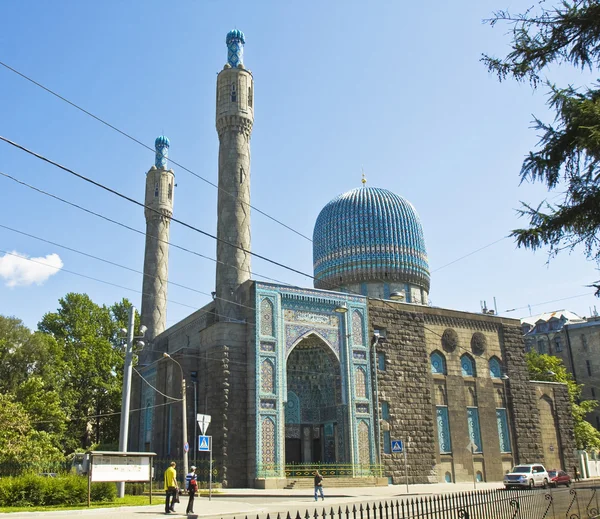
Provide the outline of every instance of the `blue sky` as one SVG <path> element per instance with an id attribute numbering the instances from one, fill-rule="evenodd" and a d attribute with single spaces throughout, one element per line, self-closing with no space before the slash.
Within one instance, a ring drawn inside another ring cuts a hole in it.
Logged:
<path id="1" fill-rule="evenodd" d="M 550 121 L 544 91 L 511 82 L 499 84 L 480 62 L 481 53 L 502 54 L 508 49 L 508 28 L 481 23 L 496 9 L 524 10 L 529 2 L 359 2 L 350 0 L 293 2 L 133 1 L 61 2 L 22 1 L 3 4 L 4 27 L 0 35 L 0 60 L 28 75 L 150 146 L 162 132 L 171 139 L 170 157 L 210 181 L 217 182 L 218 139 L 214 126 L 215 81 L 226 60 L 225 34 L 234 27 L 246 32 L 245 63 L 255 78 L 255 122 L 252 140 L 252 204 L 309 237 L 320 209 L 335 196 L 360 185 L 362 167 L 371 186 L 384 187 L 410 200 L 421 216 L 432 272 L 430 300 L 436 306 L 479 312 L 481 299 L 493 306 L 494 296 L 501 315 L 519 317 L 555 309 L 566 308 L 586 316 L 597 302 L 587 285 L 600 277 L 580 249 L 547 262 L 547 253 L 518 249 L 509 238 L 448 266 L 451 262 L 508 235 L 513 228 L 526 224 L 515 213 L 521 199 L 536 203 L 548 195 L 541 185 L 519 185 L 518 174 L 524 155 L 536 145 L 536 132 L 530 129 L 533 114 Z M 152 153 L 0 66 L 0 134 L 138 200 L 143 200 L 145 173 L 153 163 Z M 0 227 L 0 249 L 47 260 L 64 269 L 46 279 L 41 265 L 29 262 L 25 268 L 0 252 L 0 314 L 17 316 L 32 328 L 68 291 L 86 292 L 99 304 L 110 304 L 126 296 L 140 307 L 141 275 L 100 262 Z M 144 238 L 0 177 L 0 224 L 139 270 L 142 270 Z M 0 171 L 142 231 L 146 225 L 142 210 L 0 142 Z M 304 272 L 312 273 L 312 243 L 253 211 L 252 250 Z M 175 216 L 208 232 L 216 232 L 216 188 L 176 167 Z M 215 263 L 178 250 L 170 249 L 170 280 L 207 294 L 214 290 Z M 172 286 L 169 290 L 168 326 L 207 302 L 211 296 Z M 173 223 L 170 241 L 214 258 L 216 246 L 212 240 Z M 253 272 L 291 283 L 311 287 L 311 280 L 253 259 Z M 562 84 L 587 82 L 589 77 L 567 68 L 552 71 L 549 78 Z M 65 269 L 138 291 L 130 291 L 70 274 Z M 539 303 L 573 297 L 550 304 Z"/>

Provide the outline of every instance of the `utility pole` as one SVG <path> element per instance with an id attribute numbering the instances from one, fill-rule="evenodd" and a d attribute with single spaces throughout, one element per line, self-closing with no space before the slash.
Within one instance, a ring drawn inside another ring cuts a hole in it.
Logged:
<path id="1" fill-rule="evenodd" d="M 124 367 L 121 414 L 120 425 L 119 452 L 127 452 L 129 420 L 130 402 L 131 385 L 133 348 L 135 308 L 132 306 L 129 308 L 126 349 Z M 118 497 L 124 498 L 125 482 L 118 482 Z"/>

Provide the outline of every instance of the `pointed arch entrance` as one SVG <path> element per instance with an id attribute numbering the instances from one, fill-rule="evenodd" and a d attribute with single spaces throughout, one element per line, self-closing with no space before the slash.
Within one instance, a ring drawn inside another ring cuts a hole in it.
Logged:
<path id="1" fill-rule="evenodd" d="M 343 437 L 345 408 L 342 404 L 342 388 L 340 370 L 340 362 L 331 348 L 322 338 L 315 334 L 310 334 L 298 342 L 288 355 L 286 363 L 287 399 L 285 406 L 285 463 L 334 463 L 342 461 L 345 457 Z"/>

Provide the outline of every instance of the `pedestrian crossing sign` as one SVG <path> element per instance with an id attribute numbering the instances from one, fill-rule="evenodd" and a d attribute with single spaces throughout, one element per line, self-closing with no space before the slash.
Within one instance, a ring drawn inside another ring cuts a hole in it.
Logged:
<path id="1" fill-rule="evenodd" d="M 393 440 L 391 443 L 391 449 L 392 453 L 402 453 L 403 451 L 403 444 L 402 440 Z"/>
<path id="2" fill-rule="evenodd" d="M 211 452 L 212 450 L 212 436 L 208 436 L 200 435 L 198 438 L 198 451 L 203 452 Z"/>

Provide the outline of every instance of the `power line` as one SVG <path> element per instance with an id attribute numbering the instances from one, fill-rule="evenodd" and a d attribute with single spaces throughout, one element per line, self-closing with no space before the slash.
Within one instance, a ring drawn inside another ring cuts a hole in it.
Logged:
<path id="1" fill-rule="evenodd" d="M 47 87 L 24 74 L 5 63 L 0 60 L 0 65 L 11 71 L 73 107 L 139 145 L 154 153 L 155 149 L 145 144 L 140 140 L 121 130 L 117 127 L 92 113 Z M 252 205 L 241 200 L 240 203 L 247 206 L 280 225 L 312 243 L 310 238 L 272 216 Z M 169 157 L 169 160 L 178 167 L 230 196 L 235 198 L 235 195 L 221 188 L 216 184 L 203 177 Z"/>
<path id="2" fill-rule="evenodd" d="M 570 296 L 563 298 L 556 299 L 538 303 L 524 306 L 511 309 L 505 310 L 505 313 L 524 309 L 528 309 L 530 307 L 541 306 L 541 305 L 553 303 L 571 299 L 583 297 L 590 296 L 590 292 L 585 294 L 582 294 Z"/>
<path id="3" fill-rule="evenodd" d="M 24 182 L 10 175 L 0 171 L 0 175 L 34 191 L 47 196 L 87 213 L 114 224 L 134 232 L 143 236 L 147 236 L 173 247 L 183 251 L 214 262 L 232 267 L 240 270 L 239 267 L 230 265 L 226 263 L 202 254 L 198 252 L 157 237 L 153 236 L 113 219 L 62 198 L 58 196 Z M 262 275 L 256 272 L 251 271 L 255 276 L 278 283 L 285 284 L 285 283 L 274 278 Z"/>
<path id="4" fill-rule="evenodd" d="M 460 261 L 483 250 L 496 244 L 508 238 L 509 237 L 503 237 L 496 240 L 467 254 L 456 259 L 433 270 L 430 272 L 432 273 L 436 272 L 444 268 Z"/>
<path id="5" fill-rule="evenodd" d="M 4 137 L 0 135 L 0 140 L 35 157 L 75 176 L 91 184 L 134 204 L 160 216 L 164 216 L 162 212 L 117 191 L 103 184 L 74 171 L 50 159 Z M 250 255 L 268 262 L 272 264 L 314 280 L 313 276 L 264 256 L 222 239 L 174 217 L 170 217 L 169 219 L 189 229 L 211 238 Z"/>
<path id="6" fill-rule="evenodd" d="M 158 279 L 158 276 L 154 276 L 145 273 L 109 260 L 60 244 L 7 226 L 0 224 L 0 227 L 19 234 L 47 243 L 70 251 L 123 269 L 139 274 L 143 276 Z M 178 283 L 172 282 L 167 280 L 166 282 L 170 285 L 176 286 L 197 293 L 208 296 L 212 296 L 213 295 Z M 237 306 L 254 310 L 254 308 L 248 306 L 234 301 L 221 298 L 215 296 L 214 299 L 220 299 L 226 302 L 231 303 Z"/>

